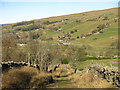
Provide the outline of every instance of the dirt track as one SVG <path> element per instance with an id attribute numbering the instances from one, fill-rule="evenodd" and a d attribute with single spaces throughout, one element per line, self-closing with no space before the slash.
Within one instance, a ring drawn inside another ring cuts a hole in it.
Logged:
<path id="1" fill-rule="evenodd" d="M 55 81 L 55 82 L 48 85 L 47 84 L 47 88 L 115 88 L 114 86 L 109 83 L 105 80 L 101 78 L 96 77 L 92 74 L 88 72 L 80 73 L 82 74 L 77 74 L 73 73 L 73 69 L 71 68 L 69 64 L 64 64 L 60 65 L 59 69 L 58 67 L 56 71 L 51 74 L 53 74 L 53 78 Z"/>

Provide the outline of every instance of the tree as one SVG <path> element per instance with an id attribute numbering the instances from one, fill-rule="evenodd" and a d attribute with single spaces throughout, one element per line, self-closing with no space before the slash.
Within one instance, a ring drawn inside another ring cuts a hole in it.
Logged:
<path id="1" fill-rule="evenodd" d="M 35 64 L 39 65 L 41 71 L 48 71 L 48 67 L 52 62 L 57 54 L 55 51 L 57 50 L 53 49 L 51 48 L 53 48 L 49 43 L 47 44 L 43 44 L 41 43 L 37 40 L 35 40 L 31 38 L 31 34 L 29 35 L 30 39 L 25 48 L 27 53 L 26 62 L 30 63 L 31 64 Z"/>
<path id="2" fill-rule="evenodd" d="M 77 39 L 79 39 L 79 36 L 77 36 Z"/>
<path id="3" fill-rule="evenodd" d="M 75 32 L 77 32 L 77 29 L 75 29 Z"/>
<path id="4" fill-rule="evenodd" d="M 105 28 L 106 27 L 105 24 L 101 24 L 103 25 L 99 25 L 96 27 L 100 30 Z"/>
<path id="5" fill-rule="evenodd" d="M 105 16 L 103 20 L 109 20 L 107 16 Z"/>
<path id="6" fill-rule="evenodd" d="M 82 21 L 77 19 L 76 18 L 76 22 L 80 23 Z"/>
<path id="7" fill-rule="evenodd" d="M 76 67 L 78 62 L 84 61 L 86 56 L 85 57 L 85 53 L 84 49 L 80 48 L 78 48 L 73 46 L 68 48 L 71 48 L 69 50 L 69 54 L 68 52 L 70 62 L 69 62 L 73 68 L 74 70 Z"/>
<path id="8" fill-rule="evenodd" d="M 2 61 L 12 61 L 10 60 L 14 61 L 18 61 L 19 60 L 18 58 L 19 56 L 18 57 L 18 52 L 17 48 L 18 50 L 17 45 L 16 35 L 15 35 L 11 33 L 12 34 L 4 34 L 2 38 Z"/>
<path id="9" fill-rule="evenodd" d="M 74 31 L 71 31 L 71 33 L 74 33 Z"/>

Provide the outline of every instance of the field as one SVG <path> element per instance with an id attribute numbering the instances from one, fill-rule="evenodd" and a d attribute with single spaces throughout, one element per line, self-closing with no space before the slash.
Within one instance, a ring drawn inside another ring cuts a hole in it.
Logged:
<path id="1" fill-rule="evenodd" d="M 118 59 L 104 59 L 102 60 L 88 60 L 83 62 L 79 62 L 78 66 L 78 70 L 83 70 L 83 69 L 88 67 L 92 65 L 93 64 L 99 65 L 97 64 L 107 66 L 112 67 L 110 66 L 118 67 Z"/>

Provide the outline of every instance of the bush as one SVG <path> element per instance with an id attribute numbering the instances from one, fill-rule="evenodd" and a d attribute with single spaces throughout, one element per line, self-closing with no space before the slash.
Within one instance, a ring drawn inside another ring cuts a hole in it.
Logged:
<path id="1" fill-rule="evenodd" d="M 63 64 L 68 64 L 68 59 L 66 58 L 63 59 Z"/>
<path id="2" fill-rule="evenodd" d="M 77 32 L 77 29 L 75 29 L 75 32 Z"/>
<path id="3" fill-rule="evenodd" d="M 96 57 L 86 57 L 86 60 L 98 60 L 98 58 Z"/>
<path id="4" fill-rule="evenodd" d="M 36 69 L 31 67 L 22 67 L 20 68 L 14 68 L 8 71 L 9 72 L 4 72 L 2 78 L 2 88 L 36 88 L 45 87 L 45 85 L 51 82 L 53 82 L 52 75 L 47 73 L 42 72 L 38 73 L 40 72 Z"/>
<path id="5" fill-rule="evenodd" d="M 24 25 L 33 24 L 35 22 L 33 21 L 23 21 L 12 25 L 12 27 L 14 27 Z"/>
<path id="6" fill-rule="evenodd" d="M 85 70 L 82 68 L 77 69 L 80 71 Z"/>
<path id="7" fill-rule="evenodd" d="M 63 64 L 68 64 L 68 59 L 66 58 L 62 59 L 61 56 L 58 60 Z"/>
<path id="8" fill-rule="evenodd" d="M 32 79 L 33 76 L 38 74 L 38 70 L 34 68 L 30 67 L 24 67 L 20 68 L 14 68 L 10 70 L 9 71 L 4 73 L 2 76 L 2 88 L 29 88 L 29 84 L 31 79 Z"/>
<path id="9" fill-rule="evenodd" d="M 103 25 L 99 25 L 96 27 L 100 30 L 105 28 L 106 27 L 105 24 L 101 24 Z"/>
<path id="10" fill-rule="evenodd" d="M 39 38 L 40 35 L 38 33 L 37 35 L 33 35 L 32 38 L 35 39 Z"/>
<path id="11" fill-rule="evenodd" d="M 71 31 L 71 33 L 74 33 L 74 31 Z"/>
<path id="12" fill-rule="evenodd" d="M 47 73 L 41 72 L 41 73 L 33 77 L 30 83 L 31 88 L 39 88 L 47 86 L 45 85 L 51 82 L 53 82 L 52 75 Z"/>
<path id="13" fill-rule="evenodd" d="M 105 17 L 104 18 L 103 20 L 109 20 L 107 16 Z"/>
<path id="14" fill-rule="evenodd" d="M 77 39 L 79 39 L 79 36 L 77 36 Z"/>

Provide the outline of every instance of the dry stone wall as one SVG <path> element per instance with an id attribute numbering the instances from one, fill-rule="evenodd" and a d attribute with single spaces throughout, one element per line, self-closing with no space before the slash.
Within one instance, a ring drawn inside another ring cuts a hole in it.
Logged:
<path id="1" fill-rule="evenodd" d="M 28 63 L 23 62 L 19 62 L 7 61 L 9 62 L 4 62 L 0 63 L 2 64 L 2 71 L 7 70 L 11 69 L 9 68 L 17 67 L 28 66 L 33 67 L 39 69 L 39 66 L 37 65 L 32 65 Z"/>
<path id="2" fill-rule="evenodd" d="M 105 67 L 98 65 L 94 65 L 89 67 L 89 71 L 93 73 L 95 75 L 101 77 L 105 79 L 110 83 L 114 85 L 115 85 L 115 86 L 120 88 L 120 73 L 118 72 L 118 68 L 116 67 Z"/>
<path id="3" fill-rule="evenodd" d="M 16 67 L 29 66 L 30 67 L 37 68 L 39 71 L 40 69 L 39 65 L 35 64 L 33 65 L 29 63 L 23 62 L 17 62 L 9 61 L 7 62 L 3 62 L 1 63 L 2 67 L 2 71 L 12 69 L 10 68 Z M 48 72 L 52 72 L 56 70 L 56 68 L 58 68 L 60 64 L 56 64 L 58 65 L 54 65 L 54 67 L 49 69 Z"/>

